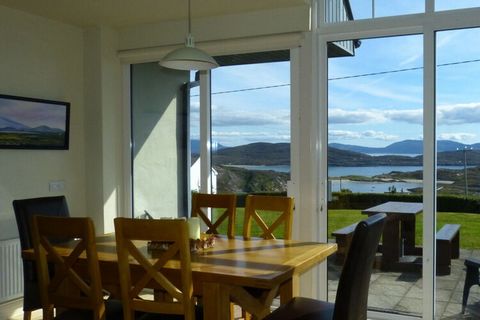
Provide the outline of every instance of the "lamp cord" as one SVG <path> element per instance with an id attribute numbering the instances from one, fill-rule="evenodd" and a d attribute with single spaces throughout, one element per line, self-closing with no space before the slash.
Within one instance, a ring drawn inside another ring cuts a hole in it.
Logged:
<path id="1" fill-rule="evenodd" d="M 191 0 L 188 0 L 188 34 L 191 34 Z"/>

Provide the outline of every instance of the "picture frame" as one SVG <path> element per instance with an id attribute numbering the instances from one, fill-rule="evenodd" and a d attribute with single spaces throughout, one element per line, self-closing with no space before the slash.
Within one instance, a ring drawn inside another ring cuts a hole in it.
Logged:
<path id="1" fill-rule="evenodd" d="M 65 150 L 69 150 L 69 133 L 70 111 L 70 102 L 65 102 L 32 98 L 0 94 L 0 149 L 34 149 Z"/>

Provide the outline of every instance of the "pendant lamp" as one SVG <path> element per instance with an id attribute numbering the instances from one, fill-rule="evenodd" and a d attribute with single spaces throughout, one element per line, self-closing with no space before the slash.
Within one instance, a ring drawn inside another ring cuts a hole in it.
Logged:
<path id="1" fill-rule="evenodd" d="M 184 47 L 174 50 L 166 55 L 159 63 L 159 65 L 168 68 L 180 70 L 209 70 L 219 66 L 217 62 L 208 54 L 194 46 L 194 40 L 191 31 L 191 18 L 190 14 L 191 8 L 190 0 L 188 0 L 188 34 L 186 38 Z"/>

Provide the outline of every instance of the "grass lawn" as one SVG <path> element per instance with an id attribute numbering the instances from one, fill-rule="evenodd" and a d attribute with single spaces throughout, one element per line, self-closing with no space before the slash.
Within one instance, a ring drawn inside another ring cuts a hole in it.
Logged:
<path id="1" fill-rule="evenodd" d="M 437 216 L 437 230 L 441 228 L 444 224 L 461 224 L 460 235 L 460 247 L 465 248 L 480 248 L 480 214 L 459 213 L 443 212 L 439 212 Z M 328 234 L 330 235 L 333 231 L 366 218 L 366 216 L 361 214 L 361 210 L 342 210 L 329 210 Z M 421 246 L 423 233 L 423 214 L 418 214 L 416 221 L 416 244 Z"/>
<path id="2" fill-rule="evenodd" d="M 437 218 L 437 230 L 441 228 L 444 224 L 461 224 L 460 235 L 460 246 L 463 248 L 480 248 L 480 214 L 440 212 Z M 329 210 L 328 233 L 330 238 L 333 231 L 344 227 L 359 221 L 365 219 L 367 215 L 362 215 L 360 210 Z M 416 221 L 416 244 L 421 247 L 422 241 L 423 214 L 418 214 Z M 244 208 L 237 208 L 235 235 L 242 236 Z M 259 235 L 259 228 L 256 224 L 252 224 L 252 236 Z M 226 223 L 223 223 L 219 229 L 221 233 L 226 234 Z M 274 234 L 278 239 L 283 237 L 283 230 Z M 264 217 L 267 224 L 276 217 Z M 214 211 L 214 217 L 219 214 L 219 211 Z"/>
<path id="3" fill-rule="evenodd" d="M 237 207 L 236 212 L 235 231 L 235 235 L 239 236 L 243 235 L 244 212 L 244 208 Z M 269 227 L 272 223 L 272 222 L 276 220 L 280 213 L 276 212 L 262 211 L 259 214 Z M 257 225 L 255 221 L 252 221 L 251 234 L 252 237 L 259 237 L 261 234 L 261 228 Z M 283 239 L 284 228 L 282 223 L 274 233 L 275 237 L 279 239 Z M 221 234 L 227 234 L 227 224 L 225 220 L 218 229 Z M 213 213 L 214 221 L 216 221 L 216 218 L 223 213 L 223 209 L 215 209 Z"/>

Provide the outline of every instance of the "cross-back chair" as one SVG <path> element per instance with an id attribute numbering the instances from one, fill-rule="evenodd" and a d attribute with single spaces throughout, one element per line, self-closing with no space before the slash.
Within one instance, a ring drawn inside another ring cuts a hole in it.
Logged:
<path id="1" fill-rule="evenodd" d="M 192 208 L 191 217 L 198 217 L 205 223 L 208 229 L 205 233 L 215 234 L 219 234 L 218 227 L 227 219 L 227 234 L 228 238 L 234 238 L 235 234 L 235 223 L 236 201 L 236 194 L 215 194 L 193 193 L 192 196 Z M 225 209 L 215 221 L 209 218 L 208 209 Z"/>
<path id="2" fill-rule="evenodd" d="M 358 223 L 355 229 L 350 249 L 348 253 L 340 276 L 335 303 L 331 303 L 303 297 L 296 297 L 277 309 L 265 318 L 265 320 L 316 320 L 320 319 L 325 320 L 367 320 L 367 311 L 368 293 L 372 269 L 378 245 L 384 226 L 386 214 L 381 213 L 372 216 Z"/>
<path id="3" fill-rule="evenodd" d="M 38 215 L 68 217 L 69 213 L 68 207 L 65 196 L 53 196 L 49 197 L 43 197 L 24 199 L 14 200 L 12 204 L 14 209 L 22 251 L 33 248 L 33 242 L 31 236 L 31 220 L 34 215 Z M 23 259 L 24 290 L 23 291 L 23 302 L 24 320 L 30 320 L 32 311 L 43 308 L 42 307 L 38 285 L 37 272 L 35 262 Z"/>
<path id="4" fill-rule="evenodd" d="M 169 319 L 182 319 L 191 320 L 195 319 L 195 314 L 189 240 L 187 222 L 182 219 L 162 220 L 145 220 L 122 218 L 115 218 L 115 230 L 122 301 L 124 309 L 124 320 L 135 319 L 135 312 L 145 313 L 139 319 L 148 319 L 160 315 L 169 315 L 178 316 Z M 160 300 L 141 298 L 140 295 L 144 290 L 152 287 L 156 290 L 163 290 L 173 299 L 164 299 Z M 142 251 L 135 244 L 136 240 L 143 241 L 154 241 L 168 244 L 167 248 L 150 251 Z M 180 282 L 172 282 L 168 276 L 169 272 L 180 273 Z M 136 263 L 135 268 L 130 264 L 133 259 Z"/>
<path id="5" fill-rule="evenodd" d="M 80 218 L 50 217 L 37 215 L 33 217 L 32 236 L 37 267 L 40 292 L 43 310 L 43 319 L 63 319 L 67 320 L 86 319 L 121 319 L 122 313 L 119 304 L 114 311 L 113 306 L 107 311 L 103 296 L 98 258 L 95 241 L 95 234 L 93 222 L 90 218 Z M 73 249 L 69 250 L 61 247 L 61 241 L 68 241 L 73 243 Z M 55 273 L 49 272 L 49 261 L 54 267 Z M 58 314 L 53 317 L 55 307 Z M 59 308 L 65 311 L 59 313 Z"/>
<path id="6" fill-rule="evenodd" d="M 254 223 L 260 227 L 261 233 L 260 238 L 269 239 L 276 239 L 274 232 L 283 225 L 283 239 L 287 240 L 291 239 L 293 219 L 294 201 L 293 197 L 283 196 L 248 195 L 246 198 L 245 209 L 244 226 L 243 235 L 245 240 L 251 239 L 252 227 Z M 275 212 L 279 215 L 275 218 L 269 226 L 265 221 L 266 219 L 262 218 L 262 213 L 267 211 L 270 212 Z"/>

